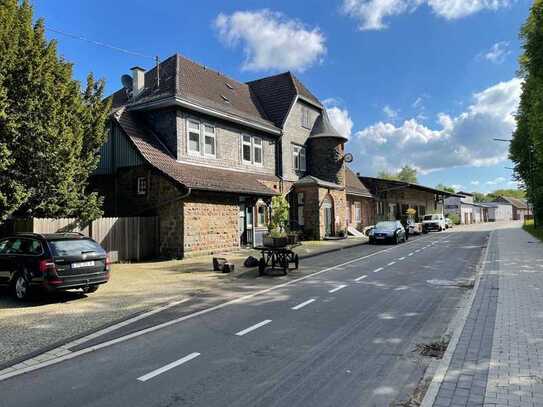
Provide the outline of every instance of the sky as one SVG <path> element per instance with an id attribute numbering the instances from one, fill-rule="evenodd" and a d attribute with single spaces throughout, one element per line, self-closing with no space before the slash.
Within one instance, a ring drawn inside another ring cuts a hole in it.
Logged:
<path id="1" fill-rule="evenodd" d="M 508 143 L 496 142 L 493 138 L 509 139 L 515 128 L 514 116 L 521 93 L 521 80 L 516 77 L 521 46 L 518 33 L 529 12 L 530 2 L 526 0 L 405 0 L 224 1 L 208 0 L 108 1 L 34 0 L 35 18 L 45 18 L 48 38 L 57 40 L 59 53 L 74 64 L 74 75 L 83 82 L 89 72 L 105 80 L 108 94 L 120 88 L 120 77 L 135 65 L 152 68 L 154 55 L 163 60 L 177 52 L 243 82 L 290 70 L 324 103 L 336 128 L 350 139 L 346 149 L 355 155 L 351 168 L 365 175 L 374 176 L 381 170 L 395 171 L 406 164 L 418 168 L 420 184 L 434 186 L 440 183 L 454 187 L 458 190 L 487 192 L 500 188 L 516 188 L 507 158 Z M 133 55 L 60 34 L 55 29 L 141 54 Z"/>

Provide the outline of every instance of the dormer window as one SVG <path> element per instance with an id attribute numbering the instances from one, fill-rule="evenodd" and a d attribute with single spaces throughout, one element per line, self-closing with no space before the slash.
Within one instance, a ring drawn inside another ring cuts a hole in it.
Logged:
<path id="1" fill-rule="evenodd" d="M 221 94 L 221 98 L 222 98 L 224 102 L 229 103 L 230 103 L 230 101 L 226 96 L 222 95 Z"/>
<path id="2" fill-rule="evenodd" d="M 233 90 L 232 84 L 231 86 L 228 82 L 225 82 L 225 86 L 230 89 Z"/>

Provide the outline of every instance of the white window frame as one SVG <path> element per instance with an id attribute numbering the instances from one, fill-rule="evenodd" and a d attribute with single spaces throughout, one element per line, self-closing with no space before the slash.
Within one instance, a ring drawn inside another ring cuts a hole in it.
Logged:
<path id="1" fill-rule="evenodd" d="M 147 195 L 148 189 L 148 181 L 147 177 L 137 177 L 137 195 L 139 196 L 143 196 Z"/>
<path id="2" fill-rule="evenodd" d="M 241 156 L 241 160 L 244 165 L 251 165 L 259 167 L 263 167 L 264 157 L 264 142 L 261 137 L 253 136 L 246 134 L 241 134 L 241 151 L 240 149 Z M 246 160 L 244 156 L 244 146 L 248 146 L 250 153 L 250 160 Z M 255 152 L 258 148 L 260 151 L 261 162 L 256 162 L 255 159 L 256 155 Z M 254 140 L 258 140 L 261 144 L 256 144 Z M 250 139 L 246 141 L 245 138 Z"/>
<path id="3" fill-rule="evenodd" d="M 355 217 L 355 223 L 361 223 L 362 219 L 362 207 L 360 202 L 355 202 L 355 206 L 354 204 L 355 210 L 355 214 L 354 219 Z"/>
<path id="4" fill-rule="evenodd" d="M 201 132 L 203 133 L 202 142 L 203 146 L 202 150 L 201 150 L 204 156 L 209 157 L 216 158 L 217 148 L 216 142 L 216 138 L 217 128 L 212 124 L 203 122 L 201 128 Z M 213 154 L 210 154 L 205 151 L 206 145 L 206 137 L 209 137 L 213 139 Z M 206 132 L 206 126 L 209 127 L 213 128 L 213 133 L 210 133 Z"/>
<path id="5" fill-rule="evenodd" d="M 192 156 L 199 157 L 203 157 L 216 158 L 217 150 L 217 128 L 214 124 L 196 119 L 191 118 L 187 118 L 186 127 L 186 133 L 187 153 Z M 192 150 L 190 147 L 190 133 L 197 134 L 199 135 L 198 143 L 199 147 L 199 151 Z M 213 137 L 213 145 L 214 153 L 212 154 L 206 153 L 205 149 L 206 145 L 206 137 Z M 191 122 L 198 125 L 198 132 L 190 129 Z M 206 126 L 211 127 L 214 129 L 213 133 L 206 132 Z"/>
<path id="6" fill-rule="evenodd" d="M 311 129 L 310 124 L 310 110 L 308 107 L 304 106 L 302 106 L 301 110 L 301 126 L 306 129 Z"/>
<path id="7" fill-rule="evenodd" d="M 293 144 L 292 150 L 293 164 L 293 169 L 296 171 L 305 172 L 307 167 L 306 164 L 306 151 L 305 147 L 299 145 Z"/>

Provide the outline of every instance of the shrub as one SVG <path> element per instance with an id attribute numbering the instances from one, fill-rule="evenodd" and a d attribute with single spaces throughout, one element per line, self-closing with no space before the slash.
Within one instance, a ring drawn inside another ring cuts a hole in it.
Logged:
<path id="1" fill-rule="evenodd" d="M 447 217 L 452 221 L 452 223 L 456 224 L 456 225 L 460 224 L 460 218 L 458 214 L 454 213 L 449 213 Z"/>

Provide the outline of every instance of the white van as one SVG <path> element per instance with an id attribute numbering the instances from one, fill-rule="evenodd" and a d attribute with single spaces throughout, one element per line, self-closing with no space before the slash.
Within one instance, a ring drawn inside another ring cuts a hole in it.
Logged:
<path id="1" fill-rule="evenodd" d="M 442 231 L 446 229 L 446 223 L 445 218 L 443 214 L 429 214 L 424 216 L 422 224 L 423 228 L 423 233 L 427 233 L 429 231 Z"/>

